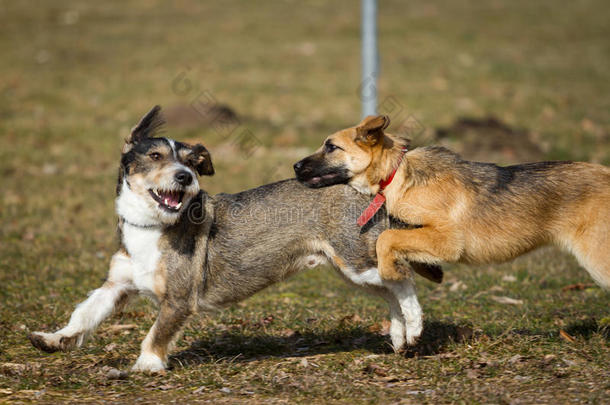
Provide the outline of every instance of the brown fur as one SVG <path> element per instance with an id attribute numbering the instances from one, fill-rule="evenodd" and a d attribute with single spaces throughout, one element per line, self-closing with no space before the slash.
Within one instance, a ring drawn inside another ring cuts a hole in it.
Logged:
<path id="1" fill-rule="evenodd" d="M 436 147 L 417 148 L 404 154 L 400 151 L 408 142 L 383 131 L 390 123 L 386 116 L 368 117 L 355 127 L 346 129 L 329 136 L 320 150 L 295 165 L 296 177 L 310 186 L 318 187 L 316 178 L 323 174 L 330 179 L 325 186 L 337 182 L 347 182 L 361 192 L 372 194 L 378 193 L 380 181 L 389 177 L 394 168 L 398 167 L 395 177 L 384 193 L 389 214 L 403 222 L 418 226 L 413 229 L 391 229 L 383 232 L 376 243 L 381 277 L 388 280 L 400 280 L 405 276 L 395 268 L 397 258 L 426 263 L 457 262 L 480 264 L 507 261 L 545 244 L 556 245 L 571 251 L 601 286 L 610 289 L 610 169 L 600 165 L 578 162 L 543 162 L 501 167 L 491 164 L 466 161 L 447 149 Z"/>

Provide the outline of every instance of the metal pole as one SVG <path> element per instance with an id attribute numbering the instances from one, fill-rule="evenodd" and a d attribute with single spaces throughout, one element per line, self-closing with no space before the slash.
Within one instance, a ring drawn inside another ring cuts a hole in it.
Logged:
<path id="1" fill-rule="evenodd" d="M 378 63 L 377 36 L 377 0 L 362 0 L 362 76 L 361 89 L 362 111 L 362 117 L 376 114 L 377 106 L 377 85 Z"/>

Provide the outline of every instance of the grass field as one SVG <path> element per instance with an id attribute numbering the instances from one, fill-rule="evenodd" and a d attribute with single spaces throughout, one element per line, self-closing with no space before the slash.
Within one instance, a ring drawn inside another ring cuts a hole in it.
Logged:
<path id="1" fill-rule="evenodd" d="M 392 353 L 387 335 L 387 310 L 383 302 L 350 289 L 327 267 L 307 271 L 219 314 L 192 319 L 171 360 L 172 370 L 163 376 L 130 375 L 118 380 L 107 378 L 109 367 L 127 370 L 138 356 L 139 344 L 154 319 L 154 307 L 143 299 L 109 320 L 85 346 L 73 352 L 48 355 L 32 349 L 26 337 L 29 330 L 53 330 L 64 325 L 75 304 L 101 283 L 116 245 L 113 197 L 120 147 L 132 124 L 155 103 L 165 106 L 168 120 L 167 135 L 177 139 L 203 141 L 213 154 L 217 175 L 200 183 L 211 193 L 236 191 L 292 176 L 291 164 L 314 149 L 329 132 L 356 123 L 360 117 L 359 1 L 212 2 L 143 0 L 116 2 L 41 2 L 0 0 L 0 172 L 0 402 L 152 402 L 387 403 L 610 403 L 610 295 L 596 286 L 572 257 L 553 249 L 541 250 L 508 264 L 482 267 L 447 266 L 442 286 L 419 280 L 418 293 L 426 315 L 425 334 L 404 356 Z M 404 130 L 420 144 L 437 140 L 468 153 L 507 163 L 527 157 L 522 145 L 532 145 L 541 159 L 576 159 L 610 164 L 610 7 L 606 1 L 436 1 L 382 1 L 379 13 L 381 60 L 380 99 L 398 130 Z M 449 128 L 463 118 L 495 117 L 520 135 L 509 132 L 502 146 L 483 149 L 483 136 L 436 138 L 436 128 Z M 210 105 L 226 105 L 233 119 L 223 126 L 209 117 Z"/>

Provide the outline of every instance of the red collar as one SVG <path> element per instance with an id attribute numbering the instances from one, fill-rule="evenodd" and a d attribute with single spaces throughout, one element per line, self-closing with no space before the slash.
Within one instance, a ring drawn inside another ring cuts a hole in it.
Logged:
<path id="1" fill-rule="evenodd" d="M 394 169 L 388 177 L 379 183 L 379 188 L 378 192 L 373 200 L 357 220 L 357 224 L 362 227 L 369 222 L 372 217 L 376 214 L 383 205 L 386 199 L 383 193 L 384 189 L 391 183 L 403 159 L 405 154 L 409 150 L 406 148 L 402 148 L 400 158 Z"/>

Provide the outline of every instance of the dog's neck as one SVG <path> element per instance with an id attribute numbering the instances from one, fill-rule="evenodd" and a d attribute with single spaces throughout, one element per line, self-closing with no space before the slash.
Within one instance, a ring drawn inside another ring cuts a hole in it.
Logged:
<path id="1" fill-rule="evenodd" d="M 135 223 L 133 223 L 129 221 L 123 217 L 120 217 L 120 221 L 121 225 L 119 226 L 124 226 L 124 225 L 133 227 L 134 228 L 138 228 L 144 230 L 157 230 L 162 228 L 162 225 L 152 225 L 154 224 L 148 225 L 143 225 Z"/>
<path id="2" fill-rule="evenodd" d="M 367 191 L 371 194 L 375 194 L 379 192 L 381 183 L 388 180 L 392 175 L 402 164 L 404 160 L 408 142 L 404 139 L 386 134 L 387 139 L 385 143 L 390 143 L 391 147 L 381 147 L 373 151 L 372 162 L 367 172 L 366 180 L 368 184 Z M 362 192 L 359 188 L 357 184 L 352 184 L 357 190 Z"/>
<path id="3" fill-rule="evenodd" d="M 150 205 L 137 194 L 131 190 L 125 179 L 123 179 L 122 185 L 115 202 L 117 213 L 126 223 L 143 228 L 159 228 L 163 226 L 163 224 L 158 216 L 158 214 L 151 210 Z"/>

